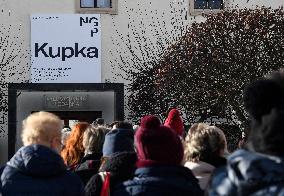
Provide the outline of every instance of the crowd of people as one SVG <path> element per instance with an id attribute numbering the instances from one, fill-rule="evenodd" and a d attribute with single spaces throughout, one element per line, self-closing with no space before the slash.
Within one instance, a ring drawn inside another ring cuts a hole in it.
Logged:
<path id="1" fill-rule="evenodd" d="M 284 149 L 282 145 L 284 141 L 284 132 L 282 124 L 284 120 L 284 75 L 281 71 L 273 74 L 268 77 L 257 80 L 248 85 L 244 90 L 244 104 L 250 118 L 251 123 L 248 135 L 242 143 L 242 148 L 232 152 L 228 152 L 226 137 L 223 131 L 217 127 L 200 122 L 193 124 L 188 131 L 184 129 L 183 121 L 178 109 L 172 109 L 164 123 L 157 116 L 149 115 L 142 117 L 139 126 L 133 127 L 130 122 L 122 121 L 115 121 L 110 126 L 106 126 L 103 119 L 99 119 L 93 124 L 79 122 L 70 130 L 66 128 L 62 129 L 62 121 L 56 115 L 43 111 L 31 114 L 23 121 L 22 136 L 23 147 L 18 150 L 15 154 L 0 170 L 1 178 L 0 190 L 2 195 L 95 195 L 99 196 L 118 195 L 144 195 L 148 196 L 181 195 L 284 195 Z"/>

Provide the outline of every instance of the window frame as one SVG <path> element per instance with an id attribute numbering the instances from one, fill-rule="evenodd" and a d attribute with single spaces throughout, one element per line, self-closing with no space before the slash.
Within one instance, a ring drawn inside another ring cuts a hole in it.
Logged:
<path id="1" fill-rule="evenodd" d="M 189 11 L 190 15 L 197 16 L 195 15 L 209 14 L 213 13 L 213 14 L 222 12 L 222 10 L 223 12 L 225 8 L 225 4 L 226 0 L 223 0 L 223 8 L 221 9 L 195 9 L 194 6 L 195 0 L 189 0 Z"/>
<path id="2" fill-rule="evenodd" d="M 112 8 L 91 8 L 87 7 L 85 8 L 81 7 L 81 0 L 75 0 L 76 8 L 76 12 L 79 13 L 84 14 L 84 13 L 88 14 L 92 13 L 103 14 L 118 14 L 118 0 L 111 0 L 112 2 Z"/>

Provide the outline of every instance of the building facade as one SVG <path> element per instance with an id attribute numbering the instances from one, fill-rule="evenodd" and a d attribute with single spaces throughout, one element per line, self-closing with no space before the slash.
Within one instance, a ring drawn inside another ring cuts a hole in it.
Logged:
<path id="1" fill-rule="evenodd" d="M 8 160 L 8 106 L 7 102 L 8 96 L 7 87 L 7 83 L 29 83 L 31 80 L 31 15 L 42 14 L 100 14 L 101 32 L 101 71 L 100 75 L 101 79 L 101 83 L 124 83 L 126 86 L 129 81 L 125 80 L 123 71 L 118 67 L 132 65 L 133 56 L 141 60 L 141 64 L 147 61 L 147 58 L 159 58 L 162 54 L 164 49 L 172 42 L 181 35 L 186 26 L 195 21 L 199 22 L 204 20 L 200 13 L 207 12 L 217 12 L 221 9 L 244 8 L 254 8 L 263 6 L 277 8 L 284 5 L 283 0 L 276 0 L 272 1 L 262 0 L 226 0 L 222 1 L 196 0 L 148 0 L 144 1 L 132 0 L 93 1 L 77 0 L 62 0 L 58 1 L 54 0 L 0 0 L 0 21 L 2 37 L 7 37 L 1 44 L 7 46 L 0 49 L 1 69 L 1 89 L 2 95 L 0 117 L 0 162 L 3 163 Z M 19 131 L 21 128 L 21 121 L 25 115 L 43 108 L 42 102 L 38 103 L 38 99 L 44 100 L 39 96 L 52 96 L 55 92 L 42 93 L 42 95 L 29 93 L 26 91 L 18 94 L 18 105 L 22 107 L 16 111 L 18 117 L 14 123 L 17 125 L 16 142 L 15 140 L 16 149 L 21 146 Z M 115 97 L 112 92 L 105 92 L 106 95 L 91 93 L 88 98 L 98 105 L 92 106 L 94 110 L 103 111 L 101 116 L 110 121 L 115 120 L 114 114 L 109 114 L 114 102 L 112 101 Z M 81 96 L 89 93 L 81 91 L 74 96 Z M 20 109 L 25 110 L 25 113 L 20 114 Z M 127 90 L 125 92 L 125 104 L 127 97 Z M 30 106 L 30 110 L 23 109 Z M 126 109 L 124 112 L 126 116 L 128 112 Z M 65 92 L 66 97 L 71 95 Z M 41 106 L 32 108 L 37 104 Z M 102 108 L 107 108 L 105 113 Z M 78 36 L 78 41 L 82 38 Z"/>

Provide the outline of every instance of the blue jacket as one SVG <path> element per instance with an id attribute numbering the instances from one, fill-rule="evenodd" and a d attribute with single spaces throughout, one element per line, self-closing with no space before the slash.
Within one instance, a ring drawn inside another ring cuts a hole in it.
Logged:
<path id="1" fill-rule="evenodd" d="M 182 196 L 195 195 L 193 196 L 204 195 L 200 188 L 197 180 L 189 169 L 181 166 L 157 166 L 155 167 L 150 167 L 138 168 L 135 172 L 134 178 L 119 185 L 115 187 L 113 194 L 114 196 L 119 195 L 132 195 L 155 196 Z"/>
<path id="2" fill-rule="evenodd" d="M 210 189 L 208 190 L 209 195 L 252 195 L 258 196 L 267 195 L 284 195 L 284 158 L 281 158 L 248 151 L 244 150 L 239 150 L 228 157 L 228 163 L 226 167 L 216 171 L 216 172 L 212 180 Z"/>
<path id="3" fill-rule="evenodd" d="M 3 195 L 50 195 L 84 195 L 84 190 L 83 185 L 79 178 L 74 174 L 66 170 L 66 167 L 60 155 L 54 151 L 47 147 L 39 145 L 32 145 L 23 147 L 16 152 L 16 153 L 6 165 L 1 175 L 1 189 Z"/>

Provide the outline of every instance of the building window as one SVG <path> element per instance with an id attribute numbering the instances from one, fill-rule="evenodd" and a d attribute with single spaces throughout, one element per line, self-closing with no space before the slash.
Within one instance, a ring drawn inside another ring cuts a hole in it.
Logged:
<path id="1" fill-rule="evenodd" d="M 113 14 L 117 14 L 117 8 L 118 0 L 76 0 L 76 6 L 77 12 L 82 13 L 104 13 Z"/>
<path id="2" fill-rule="evenodd" d="M 224 7 L 224 0 L 190 0 L 190 11 L 191 15 L 196 15 L 204 13 L 216 13 L 222 11 Z"/>

